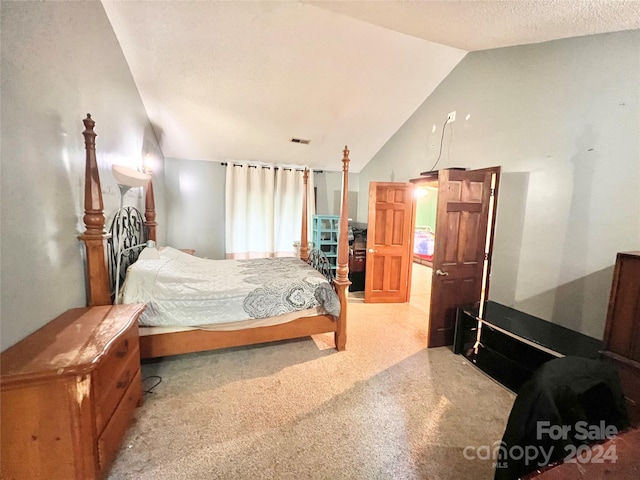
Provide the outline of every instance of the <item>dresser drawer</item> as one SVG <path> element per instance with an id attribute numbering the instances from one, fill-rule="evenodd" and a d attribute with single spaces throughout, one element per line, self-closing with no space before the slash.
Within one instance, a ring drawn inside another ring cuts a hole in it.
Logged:
<path id="1" fill-rule="evenodd" d="M 98 400 L 104 397 L 109 391 L 113 382 L 115 377 L 123 367 L 123 365 L 128 364 L 134 355 L 139 360 L 139 336 L 137 323 L 129 327 L 122 335 L 118 337 L 115 343 L 102 363 L 96 373 L 96 395 Z"/>
<path id="2" fill-rule="evenodd" d="M 142 397 L 142 386 L 140 369 L 135 374 L 124 396 L 98 439 L 98 457 L 100 470 L 103 474 L 115 457 L 120 447 L 121 442 L 133 416 L 133 413 L 136 407 L 140 402 Z"/>
<path id="3" fill-rule="evenodd" d="M 127 358 L 127 361 L 118 372 L 114 372 L 111 385 L 104 391 L 102 397 L 97 399 L 96 408 L 96 426 L 98 434 L 102 431 L 120 402 L 128 388 L 139 374 L 140 368 L 139 351 L 137 347 Z"/>

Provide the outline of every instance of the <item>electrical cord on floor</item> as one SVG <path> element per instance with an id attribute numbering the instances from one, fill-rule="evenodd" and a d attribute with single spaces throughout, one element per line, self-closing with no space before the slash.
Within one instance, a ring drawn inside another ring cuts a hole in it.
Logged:
<path id="1" fill-rule="evenodd" d="M 155 379 L 156 383 L 151 386 L 150 387 L 145 389 L 143 388 L 144 393 L 147 394 L 154 393 L 153 390 L 154 389 L 162 382 L 162 377 L 156 375 L 152 375 L 152 376 L 145 377 L 142 381 L 143 385 L 147 380 L 151 379 Z"/>

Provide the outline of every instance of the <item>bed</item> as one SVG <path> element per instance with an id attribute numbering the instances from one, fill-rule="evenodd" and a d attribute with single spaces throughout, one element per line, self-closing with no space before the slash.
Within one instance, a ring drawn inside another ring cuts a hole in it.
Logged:
<path id="1" fill-rule="evenodd" d="M 331 307 L 310 305 L 301 301 L 302 313 L 287 313 L 285 318 L 274 314 L 264 322 L 256 318 L 232 320 L 225 316 L 220 326 L 205 325 L 199 320 L 195 320 L 192 325 L 173 325 L 164 323 L 160 326 L 141 326 L 140 345 L 141 358 L 151 358 L 297 338 L 324 333 L 334 333 L 335 348 L 340 351 L 346 349 L 347 329 L 348 261 L 348 183 L 349 149 L 345 146 L 342 159 L 343 184 L 342 189 L 337 265 L 334 278 L 329 282 L 339 305 Z M 114 257 L 110 234 L 105 229 L 105 219 L 99 172 L 96 156 L 94 121 L 89 113 L 83 121 L 86 153 L 85 174 L 85 231 L 79 236 L 85 246 L 88 306 L 112 304 L 114 300 L 109 265 Z M 144 238 L 130 238 L 129 242 L 156 241 L 157 224 L 152 180 L 145 189 L 145 218 L 126 223 L 143 223 Z M 314 252 L 309 250 L 307 224 L 307 200 L 306 195 L 303 199 L 300 260 L 321 267 L 323 262 Z M 170 247 L 159 249 L 164 256 L 180 257 L 185 264 L 175 268 L 187 271 L 190 261 L 195 269 L 212 269 L 210 264 L 203 265 L 206 259 L 190 258 L 185 252 L 178 252 Z M 287 272 L 271 278 L 271 284 L 284 288 L 284 279 L 291 273 Z M 293 270 L 302 268 L 298 259 L 289 259 Z M 136 258 L 128 258 L 133 270 L 138 270 L 139 265 L 135 265 Z M 256 306 L 264 306 L 265 299 L 254 299 Z M 153 316 L 153 307 L 150 313 L 142 321 L 148 323 Z M 304 172 L 305 191 L 307 186 L 308 171 Z M 321 280 L 310 280 L 306 283 L 319 284 Z M 123 290 L 123 297 L 128 294 L 126 285 Z M 143 297 L 130 297 L 131 302 Z M 262 259 L 263 263 L 278 259 Z M 214 305 L 205 305 L 213 310 Z M 266 266 L 271 271 L 278 270 Z M 229 260 L 219 260 L 224 263 Z"/>
<path id="2" fill-rule="evenodd" d="M 432 232 L 430 227 L 420 227 L 416 226 L 414 233 L 414 262 L 431 264 L 433 261 L 435 234 Z"/>

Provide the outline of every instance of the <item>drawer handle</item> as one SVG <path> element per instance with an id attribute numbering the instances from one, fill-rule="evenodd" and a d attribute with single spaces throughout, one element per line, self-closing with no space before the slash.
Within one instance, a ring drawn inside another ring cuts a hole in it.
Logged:
<path id="1" fill-rule="evenodd" d="M 127 339 L 125 339 L 123 347 L 125 347 L 122 349 L 117 351 L 116 353 L 116 357 L 121 358 L 127 355 L 127 354 L 129 350 L 129 340 Z"/>
<path id="2" fill-rule="evenodd" d="M 130 381 L 131 373 L 128 369 L 123 379 L 119 380 L 116 385 L 118 389 L 122 389 L 127 387 Z"/>
<path id="3" fill-rule="evenodd" d="M 637 404 L 637 402 L 629 397 L 628 396 L 624 396 L 625 400 L 630 404 L 634 406 L 638 405 Z"/>

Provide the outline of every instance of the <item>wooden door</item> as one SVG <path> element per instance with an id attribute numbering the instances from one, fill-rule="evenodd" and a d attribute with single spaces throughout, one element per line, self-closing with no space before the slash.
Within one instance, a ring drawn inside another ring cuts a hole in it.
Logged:
<path id="1" fill-rule="evenodd" d="M 365 302 L 376 303 L 396 303 L 407 302 L 409 298 L 412 261 L 413 225 L 413 185 L 409 183 L 383 183 L 371 182 L 369 192 L 369 211 L 367 235 L 367 248 L 365 290 Z"/>
<path id="2" fill-rule="evenodd" d="M 479 302 L 483 292 L 483 278 L 488 278 L 492 236 L 496 203 L 495 196 L 500 166 L 487 169 L 473 171 L 453 170 L 440 170 L 438 177 L 438 202 L 436 222 L 436 233 L 431 291 L 428 342 L 429 348 L 453 344 L 456 306 Z"/>

